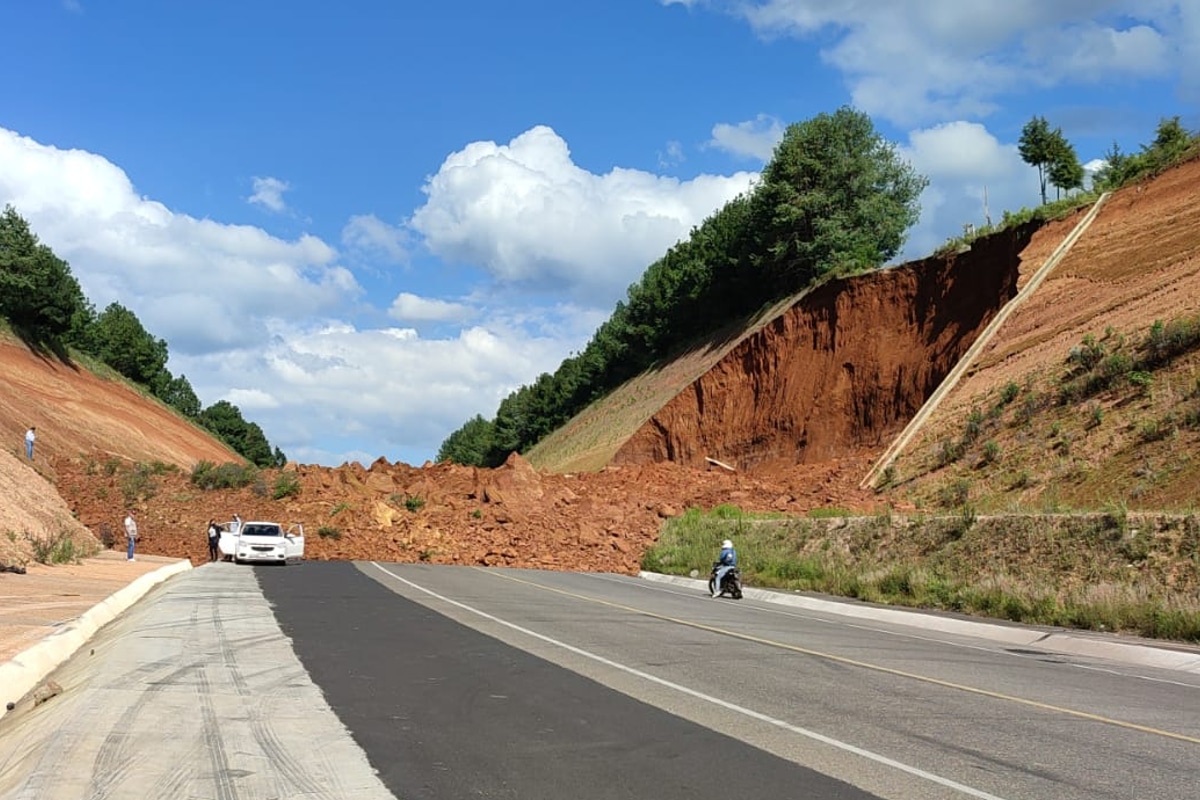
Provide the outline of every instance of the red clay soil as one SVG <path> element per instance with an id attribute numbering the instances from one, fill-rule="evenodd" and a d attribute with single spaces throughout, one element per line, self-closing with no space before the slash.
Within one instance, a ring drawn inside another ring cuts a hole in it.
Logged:
<path id="1" fill-rule="evenodd" d="M 628 464 L 668 461 L 701 468 L 709 457 L 758 474 L 771 474 L 798 464 L 821 463 L 882 447 L 911 418 L 1004 304 L 1015 295 L 1021 254 L 1033 234 L 1034 226 L 1024 226 L 992 237 L 961 254 L 938 257 L 825 284 L 807 295 L 739 344 L 715 366 L 655 413 L 618 452 L 613 463 Z"/>
<path id="2" fill-rule="evenodd" d="M 644 551 L 654 541 L 664 520 L 693 506 L 709 508 L 728 503 L 744 508 L 798 513 L 841 502 L 863 510 L 875 507 L 875 495 L 858 491 L 853 484 L 866 465 L 863 461 L 802 466 L 779 482 L 717 469 L 707 471 L 667 464 L 607 469 L 591 474 L 557 475 L 537 471 L 516 454 L 496 470 L 441 464 L 418 468 L 381 459 L 366 469 L 355 463 L 335 468 L 295 466 L 302 487 L 298 495 L 278 501 L 269 497 L 277 473 L 271 471 L 260 488 L 202 492 L 190 486 L 185 472 L 160 475 L 152 497 L 139 503 L 143 552 L 191 558 L 197 564 L 206 558 L 205 530 L 207 519 L 228 520 L 235 512 L 243 518 L 303 523 L 306 533 L 306 556 L 317 559 L 372 559 L 634 573 Z M 83 523 L 101 536 L 120 538 L 120 511 L 111 498 L 120 496 L 120 477 L 90 474 L 76 461 L 59 461 L 60 487 Z"/>
<path id="3" fill-rule="evenodd" d="M 131 461 L 157 461 L 189 467 L 201 459 L 222 463 L 238 458 L 235 453 L 158 402 L 147 398 L 119 379 L 104 379 L 78 365 L 65 363 L 54 356 L 41 357 L 11 337 L 0 337 L 0 434 L 7 444 L 3 448 L 24 457 L 24 432 L 31 426 L 37 427 L 36 460 L 49 463 L 86 453 L 102 461 L 110 457 Z"/>

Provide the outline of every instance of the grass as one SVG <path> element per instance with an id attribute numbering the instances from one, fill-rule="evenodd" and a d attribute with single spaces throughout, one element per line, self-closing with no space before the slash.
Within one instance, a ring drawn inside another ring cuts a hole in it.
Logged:
<path id="1" fill-rule="evenodd" d="M 320 538 L 339 540 L 342 538 L 342 533 L 340 529 L 333 526 L 325 525 L 317 528 L 317 533 Z"/>
<path id="2" fill-rule="evenodd" d="M 723 510 L 720 514 L 693 509 L 666 523 L 657 543 L 643 557 L 643 569 L 671 574 L 706 574 L 724 538 L 733 538 L 747 585 L 836 595 L 879 603 L 954 611 L 1026 623 L 1129 633 L 1151 637 L 1200 643 L 1200 516 L 1136 517 L 1117 503 L 1101 513 L 1069 516 L 1006 515 L 983 518 L 968 507 L 953 515 L 932 517 L 859 516 L 834 519 L 770 519 Z M 1191 553 L 1191 569 L 1156 571 L 1154 564 L 1177 563 L 1176 553 Z"/>

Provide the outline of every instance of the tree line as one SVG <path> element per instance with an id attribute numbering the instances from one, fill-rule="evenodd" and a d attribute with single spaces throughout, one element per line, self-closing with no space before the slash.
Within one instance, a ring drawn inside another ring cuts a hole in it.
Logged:
<path id="1" fill-rule="evenodd" d="M 447 437 L 437 459 L 481 466 L 497 466 L 512 452 L 524 452 L 587 406 L 641 372 L 718 332 L 733 319 L 745 317 L 776 301 L 830 277 L 855 274 L 880 267 L 900 251 L 908 230 L 919 219 L 919 197 L 928 183 L 875 129 L 870 117 L 853 109 L 846 107 L 789 126 L 756 184 L 715 212 L 647 268 L 581 352 L 565 359 L 555 372 L 541 374 L 532 384 L 518 388 L 502 401 L 492 421 L 477 415 Z"/>
<path id="2" fill-rule="evenodd" d="M 1092 187 L 1094 191 L 1114 190 L 1135 180 L 1154 175 L 1183 158 L 1197 144 L 1197 138 L 1184 127 L 1179 116 L 1161 119 L 1150 144 L 1143 144 L 1137 153 L 1124 154 L 1116 141 L 1104 155 L 1103 165 L 1093 177 Z M 1048 204 L 1047 184 L 1056 188 L 1056 199 L 1065 193 L 1084 188 L 1085 170 L 1078 160 L 1075 149 L 1058 127 L 1052 128 L 1043 116 L 1034 116 L 1023 128 L 1018 144 L 1019 152 L 1023 160 L 1038 170 L 1042 205 Z"/>
<path id="3" fill-rule="evenodd" d="M 287 458 L 278 447 L 272 449 L 260 426 L 244 419 L 238 407 L 224 400 L 204 408 L 185 375 L 174 376 L 167 367 L 169 355 L 167 343 L 146 330 L 133 311 L 114 301 L 99 313 L 84 294 L 68 263 L 40 241 L 25 219 L 9 204 L 0 215 L 0 316 L 7 320 L 14 332 L 33 348 L 52 351 L 67 360 L 71 350 L 96 358 L 211 433 L 256 466 L 283 466 Z"/>

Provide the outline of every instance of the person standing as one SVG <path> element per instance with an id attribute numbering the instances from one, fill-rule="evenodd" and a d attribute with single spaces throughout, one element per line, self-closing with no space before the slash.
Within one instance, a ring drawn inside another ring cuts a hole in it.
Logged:
<path id="1" fill-rule="evenodd" d="M 127 561 L 133 562 L 135 559 L 134 555 L 136 542 L 138 538 L 138 530 L 133 509 L 128 509 L 124 522 L 127 538 Z"/>
<path id="2" fill-rule="evenodd" d="M 208 543 L 210 562 L 214 562 L 218 560 L 218 547 L 220 535 L 220 530 L 214 519 L 210 519 L 207 531 Z"/>
<path id="3" fill-rule="evenodd" d="M 28 460 L 33 460 L 34 454 L 34 446 L 36 438 L 36 428 L 32 426 L 25 432 L 25 439 L 26 451 Z"/>

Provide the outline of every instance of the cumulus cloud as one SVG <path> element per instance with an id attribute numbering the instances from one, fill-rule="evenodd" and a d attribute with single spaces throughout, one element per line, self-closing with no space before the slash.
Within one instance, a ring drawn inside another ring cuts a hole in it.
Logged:
<path id="1" fill-rule="evenodd" d="M 69 262 L 89 298 L 100 308 L 115 299 L 133 310 L 153 334 L 168 340 L 172 373 L 186 376 L 205 405 L 224 398 L 234 403 L 294 460 L 334 464 L 354 458 L 368 462 L 381 455 L 415 464 L 433 455 L 446 435 L 477 413 L 490 417 L 504 397 L 542 372 L 554 371 L 567 351 L 581 348 L 604 317 L 593 309 L 568 305 L 544 307 L 520 301 L 479 314 L 472 300 L 459 303 L 401 293 L 386 311 L 403 325 L 472 318 L 473 327 L 435 339 L 422 338 L 415 327 L 367 328 L 352 321 L 364 291 L 330 246 L 310 234 L 286 241 L 255 227 L 197 220 L 137 194 L 124 171 L 101 156 L 78 150 L 62 150 L 0 128 L 0 205 L 13 204 L 43 241 Z M 359 224 L 351 230 L 379 230 Z"/>
<path id="2" fill-rule="evenodd" d="M 175 213 L 160 203 L 140 196 L 122 169 L 92 152 L 54 148 L 0 127 L 0 204 L 12 203 L 44 241 L 69 262 L 89 298 L 99 309 L 115 300 L 134 310 L 149 329 L 168 340 L 173 349 L 202 350 L 250 340 L 262 334 L 261 318 L 272 315 L 326 313 L 346 305 L 362 291 L 352 273 L 337 264 L 337 252 L 315 236 L 303 235 L 288 242 L 253 226 L 223 224 Z M 228 325 L 235 316 L 240 325 Z"/>
<path id="3" fill-rule="evenodd" d="M 272 177 L 253 177 L 253 194 L 248 198 L 248 202 L 262 206 L 274 212 L 283 212 L 286 208 L 286 204 L 283 199 L 283 193 L 290 189 L 290 185 L 285 181 Z"/>
<path id="4" fill-rule="evenodd" d="M 404 228 L 387 224 L 373 214 L 353 216 L 342 230 L 342 242 L 349 249 L 396 264 L 404 264 L 409 262 L 410 235 Z"/>
<path id="5" fill-rule="evenodd" d="M 551 128 L 538 125 L 504 145 L 489 141 L 475 142 L 448 157 L 423 188 L 427 201 L 409 219 L 409 226 L 422 235 L 429 250 L 444 260 L 481 267 L 500 283 L 562 290 L 605 306 L 610 305 L 650 264 L 706 217 L 749 186 L 756 173 L 740 172 L 730 176 L 702 175 L 686 182 L 637 170 L 618 168 L 599 176 L 574 164 L 566 142 Z"/>
<path id="6" fill-rule="evenodd" d="M 1026 86 L 1097 85 L 1105 81 L 1165 76 L 1173 69 L 1180 73 L 1183 89 L 1194 93 L 1200 80 L 1190 68 L 1200 44 L 1200 14 L 1194 3 L 1159 0 L 1062 0 L 1050 4 L 1039 0 L 896 0 L 886 3 L 863 3 L 858 0 L 750 0 L 746 2 L 715 0 L 713 4 L 743 16 L 762 35 L 819 39 L 823 42 L 822 57 L 845 75 L 855 106 L 903 125 L 932 120 L 977 117 L 993 111 L 994 97 Z"/>
<path id="7" fill-rule="evenodd" d="M 398 321 L 414 323 L 429 322 L 463 321 L 474 315 L 474 309 L 468 305 L 431 298 L 423 298 L 411 293 L 403 292 L 396 297 L 388 311 L 389 316 Z"/>
<path id="8" fill-rule="evenodd" d="M 772 157 L 775 147 L 783 137 L 784 129 L 780 120 L 769 115 L 759 114 L 755 119 L 734 124 L 720 123 L 713 127 L 711 140 L 708 145 L 741 157 L 747 157 L 766 162 Z"/>
<path id="9" fill-rule="evenodd" d="M 992 222 L 999 222 L 1005 209 L 1013 210 L 1040 203 L 1038 180 L 1034 169 L 1022 161 L 1016 144 L 1003 144 L 980 123 L 960 121 L 912 131 L 906 144 L 898 148 L 898 154 L 911 162 L 917 171 L 929 177 L 931 183 L 921 198 L 922 212 L 920 220 L 911 233 L 900 261 L 927 256 L 950 237 L 962 234 L 964 225 L 983 226 L 991 216 Z"/>

